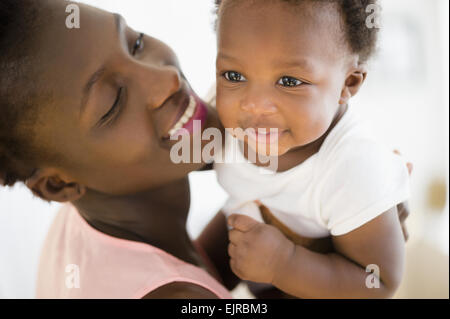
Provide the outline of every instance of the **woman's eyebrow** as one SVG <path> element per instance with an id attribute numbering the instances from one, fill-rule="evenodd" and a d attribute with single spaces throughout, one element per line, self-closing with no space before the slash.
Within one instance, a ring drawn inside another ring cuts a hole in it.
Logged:
<path id="1" fill-rule="evenodd" d="M 106 68 L 103 66 L 93 73 L 85 85 L 83 89 L 83 93 L 81 102 L 80 113 L 80 118 L 83 113 L 87 102 L 91 91 L 93 86 L 95 85 L 105 72 Z M 120 14 L 114 13 L 113 15 L 117 34 L 120 35 L 122 28 L 125 24 L 125 20 L 124 19 Z"/>

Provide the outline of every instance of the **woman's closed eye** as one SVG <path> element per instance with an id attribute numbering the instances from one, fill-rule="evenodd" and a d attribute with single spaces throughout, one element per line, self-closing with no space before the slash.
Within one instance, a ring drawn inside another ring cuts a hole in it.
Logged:
<path id="1" fill-rule="evenodd" d="M 118 93 L 114 102 L 112 106 L 108 112 L 101 118 L 97 124 L 98 127 L 103 126 L 109 124 L 118 117 L 118 115 L 123 107 L 124 107 L 126 100 L 126 88 L 124 87 L 120 87 L 118 91 Z"/>
<path id="2" fill-rule="evenodd" d="M 119 87 L 117 93 L 115 100 L 112 106 L 106 114 L 102 116 L 102 117 L 97 124 L 97 126 L 102 126 L 107 124 L 113 121 L 117 117 L 121 110 L 125 106 L 126 98 L 126 87 Z M 133 56 L 135 55 L 144 48 L 144 33 L 140 33 L 133 46 L 131 52 Z"/>

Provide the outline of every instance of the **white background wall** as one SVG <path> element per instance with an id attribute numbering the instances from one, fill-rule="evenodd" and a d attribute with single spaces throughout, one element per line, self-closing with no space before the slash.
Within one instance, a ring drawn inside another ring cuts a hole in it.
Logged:
<path id="1" fill-rule="evenodd" d="M 427 247 L 432 247 L 447 265 L 448 278 L 448 203 L 445 208 L 430 205 L 430 198 L 434 198 L 436 191 L 430 193 L 430 189 L 441 183 L 448 185 L 448 105 L 448 0 L 383 0 L 384 30 L 377 59 L 373 62 L 367 84 L 353 103 L 371 120 L 375 134 L 388 145 L 401 150 L 404 155 L 414 163 L 415 170 L 411 180 L 413 192 L 411 202 L 412 214 L 408 221 L 411 234 L 411 239 L 408 245 L 412 255 L 421 259 L 428 258 L 416 249 L 417 243 L 426 243 Z M 122 14 L 133 28 L 143 31 L 168 43 L 178 54 L 184 71 L 196 91 L 201 95 L 205 95 L 214 81 L 215 39 L 213 28 L 212 0 L 193 1 L 179 0 L 85 0 L 84 2 Z M 45 203 L 33 197 L 24 187 L 19 185 L 11 189 L 0 189 L 0 298 L 32 298 L 40 246 L 58 205 Z M 193 173 L 191 177 L 193 203 L 188 224 L 189 231 L 194 238 L 227 198 L 224 192 L 216 183 L 214 173 Z M 425 266 L 417 271 L 412 279 L 407 278 L 405 283 L 414 282 L 430 286 L 428 296 L 442 297 L 433 286 L 440 284 L 429 280 L 422 283 L 419 279 L 428 277 L 435 269 Z M 422 289 L 413 295 L 409 287 L 403 296 L 424 296 Z M 440 287 L 448 292 L 448 279 Z M 448 195 L 448 188 L 444 192 Z"/>

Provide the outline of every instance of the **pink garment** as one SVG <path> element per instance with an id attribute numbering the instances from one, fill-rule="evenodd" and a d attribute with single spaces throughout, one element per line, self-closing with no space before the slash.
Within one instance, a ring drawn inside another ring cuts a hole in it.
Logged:
<path id="1" fill-rule="evenodd" d="M 145 243 L 116 238 L 103 233 L 90 226 L 80 215 L 74 206 L 70 204 L 65 204 L 55 218 L 44 243 L 40 258 L 36 296 L 38 298 L 109 298 L 116 299 L 141 298 L 150 292 L 166 284 L 173 282 L 186 282 L 198 285 L 209 290 L 220 298 L 232 298 L 228 290 L 202 268 L 187 263 L 160 249 Z"/>

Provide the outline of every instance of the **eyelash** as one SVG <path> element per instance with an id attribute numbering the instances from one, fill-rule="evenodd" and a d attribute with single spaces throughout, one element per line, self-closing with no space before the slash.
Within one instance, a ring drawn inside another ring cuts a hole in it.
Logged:
<path id="1" fill-rule="evenodd" d="M 135 42 L 132 50 L 132 54 L 133 56 L 139 51 L 143 49 L 144 45 L 144 33 L 140 33 L 139 36 Z"/>
<path id="2" fill-rule="evenodd" d="M 302 81 L 290 76 L 282 76 L 276 83 L 286 88 L 297 87 L 301 85 L 306 83 Z M 245 77 L 241 74 L 239 72 L 233 71 L 227 71 L 222 74 L 222 76 L 228 81 L 234 83 L 244 82 L 245 81 L 233 80 L 230 77 L 231 73 L 234 73 L 235 75 L 239 75 L 240 77 L 245 79 Z M 284 79 L 293 80 L 298 82 L 298 84 L 293 86 L 285 85 L 283 84 L 284 80 L 283 82 Z"/>
<path id="3" fill-rule="evenodd" d="M 99 126 L 104 126 L 102 125 L 108 124 L 114 120 L 117 112 L 121 110 L 119 106 L 123 103 L 121 103 L 125 88 L 124 87 L 120 87 L 114 103 L 110 110 L 101 118 L 99 122 Z"/>
<path id="4" fill-rule="evenodd" d="M 100 126 L 102 126 L 111 122 L 116 118 L 115 115 L 119 112 L 121 108 L 120 108 L 125 89 L 124 87 L 120 87 L 117 95 L 112 107 L 111 108 L 100 120 L 98 124 Z M 139 51 L 143 49 L 144 43 L 143 39 L 144 37 L 144 33 L 140 33 L 139 36 L 135 42 L 131 53 L 133 56 Z"/>

